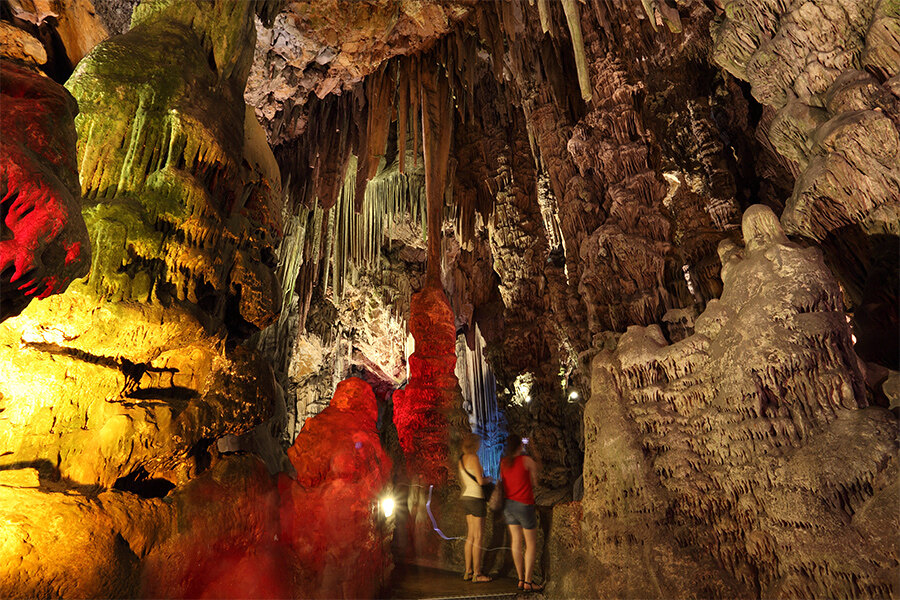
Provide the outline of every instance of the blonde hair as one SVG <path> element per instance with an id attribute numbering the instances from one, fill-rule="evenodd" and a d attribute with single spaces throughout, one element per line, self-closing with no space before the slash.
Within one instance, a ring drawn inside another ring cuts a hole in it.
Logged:
<path id="1" fill-rule="evenodd" d="M 462 449 L 464 453 L 468 454 L 472 454 L 476 453 L 482 441 L 480 436 L 473 433 L 469 433 L 463 437 L 462 444 Z"/>

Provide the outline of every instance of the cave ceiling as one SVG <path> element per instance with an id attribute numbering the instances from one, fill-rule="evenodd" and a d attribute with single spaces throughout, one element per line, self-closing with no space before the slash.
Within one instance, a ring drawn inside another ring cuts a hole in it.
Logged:
<path id="1" fill-rule="evenodd" d="M 839 1 L 819 0 L 788 7 L 766 0 L 624 0 L 479 2 L 475 0 L 323 0 L 296 2 L 269 0 L 254 2 L 255 47 L 242 96 L 260 123 L 280 169 L 285 239 L 279 252 L 283 311 L 298 297 L 300 329 L 331 312 L 320 301 L 337 302 L 346 292 L 396 307 L 395 328 L 402 328 L 409 292 L 417 288 L 424 258 L 424 144 L 419 93 L 423 73 L 435 70 L 446 80 L 454 109 L 449 120 L 433 130 L 450 138 L 450 183 L 444 209 L 444 280 L 460 329 L 472 326 L 479 315 L 501 377 L 508 384 L 523 370 L 544 372 L 540 380 L 557 385 L 586 372 L 588 350 L 634 325 L 662 324 L 673 339 L 690 333 L 690 322 L 722 288 L 715 248 L 723 238 L 735 239 L 740 215 L 751 203 L 764 203 L 781 215 L 788 233 L 821 245 L 842 286 L 848 307 L 870 322 L 887 309 L 871 299 L 871 281 L 890 270 L 890 241 L 896 234 L 898 180 L 890 165 L 897 160 L 896 8 L 888 1 L 857 2 L 844 11 Z M 136 5 L 169 5 L 166 1 L 99 0 L 68 5 L 20 0 L 9 5 L 19 22 L 40 22 L 53 14 L 71 65 L 103 36 L 124 32 Z M 384 359 L 392 352 L 364 340 L 398 338 L 352 328 L 359 336 L 359 365 L 379 365 L 380 378 L 396 382 L 401 365 Z M 77 15 L 90 15 L 92 26 L 77 40 L 66 27 Z M 848 194 L 840 182 L 859 178 L 864 193 Z M 321 322 L 323 340 L 344 328 Z M 381 310 L 370 321 L 378 331 L 384 316 Z M 866 356 L 879 360 L 877 347 Z"/>

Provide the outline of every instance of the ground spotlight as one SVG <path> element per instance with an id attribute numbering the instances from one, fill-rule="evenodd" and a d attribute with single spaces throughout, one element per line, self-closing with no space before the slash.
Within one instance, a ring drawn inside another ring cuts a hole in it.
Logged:
<path id="1" fill-rule="evenodd" d="M 392 516 L 394 509 L 395 503 L 393 497 L 386 497 L 381 500 L 380 505 L 385 517 L 388 518 Z"/>

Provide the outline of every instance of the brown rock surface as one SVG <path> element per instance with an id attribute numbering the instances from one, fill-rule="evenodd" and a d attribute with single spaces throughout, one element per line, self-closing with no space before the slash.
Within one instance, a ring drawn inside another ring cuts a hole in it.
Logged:
<path id="1" fill-rule="evenodd" d="M 257 22 L 258 40 L 246 95 L 247 103 L 256 106 L 258 116 L 267 129 L 271 143 L 275 145 L 300 135 L 306 128 L 305 105 L 311 93 L 322 99 L 330 93 L 343 94 L 378 68 L 380 64 L 394 56 L 410 54 L 425 49 L 469 12 L 469 2 L 458 0 L 443 2 L 412 0 L 380 0 L 362 3 L 351 0 L 290 2 L 275 18 L 271 28 Z"/>
<path id="2" fill-rule="evenodd" d="M 630 327 L 615 352 L 603 351 L 593 361 L 593 394 L 585 412 L 585 491 L 580 541 L 563 542 L 576 555 L 584 555 L 601 576 L 589 580 L 565 568 L 557 591 L 582 595 L 631 597 L 846 596 L 886 597 L 895 593 L 893 567 L 897 559 L 894 543 L 884 545 L 867 533 L 878 519 L 886 529 L 896 530 L 896 517 L 882 512 L 896 493 L 896 418 L 890 412 L 866 405 L 858 364 L 840 306 L 840 292 L 816 249 L 802 249 L 788 242 L 770 209 L 754 205 L 743 218 L 744 249 L 727 241 L 720 244 L 725 287 L 721 299 L 712 301 L 696 322 L 696 334 L 669 346 L 657 327 Z"/>
<path id="3" fill-rule="evenodd" d="M 751 83 L 754 97 L 777 110 L 767 132 L 770 143 L 795 166 L 798 177 L 781 219 L 788 233 L 810 238 L 823 246 L 827 260 L 846 291 L 848 304 L 864 315 L 858 332 L 868 359 L 889 367 L 897 367 L 896 341 L 888 341 L 868 323 L 871 312 L 895 329 L 898 300 L 896 292 L 874 292 L 874 280 L 894 282 L 897 269 L 896 251 L 900 218 L 900 181 L 896 170 L 900 160 L 900 107 L 896 87 L 900 58 L 900 5 L 894 0 L 841 1 L 829 0 L 784 3 L 767 0 L 743 0 L 729 4 L 725 19 L 713 31 L 713 59 L 732 74 Z"/>

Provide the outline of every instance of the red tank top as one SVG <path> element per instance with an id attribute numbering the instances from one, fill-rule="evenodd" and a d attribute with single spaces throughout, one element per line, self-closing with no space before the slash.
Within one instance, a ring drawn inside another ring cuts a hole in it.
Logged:
<path id="1" fill-rule="evenodd" d="M 504 487 L 504 491 L 507 499 L 530 505 L 534 504 L 534 498 L 530 475 L 524 464 L 524 456 L 520 455 L 515 457 L 511 466 L 507 466 L 508 464 L 506 460 L 501 460 L 501 476 Z"/>

